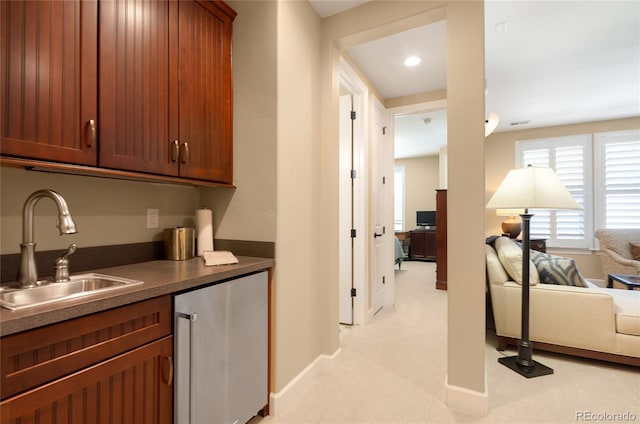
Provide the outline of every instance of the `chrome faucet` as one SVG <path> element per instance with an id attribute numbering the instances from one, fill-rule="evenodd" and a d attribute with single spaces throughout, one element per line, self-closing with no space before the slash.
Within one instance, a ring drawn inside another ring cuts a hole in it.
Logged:
<path id="1" fill-rule="evenodd" d="M 38 280 L 37 270 L 35 258 L 34 225 L 33 215 L 36 203 L 43 197 L 48 197 L 53 200 L 58 209 L 57 226 L 61 235 L 78 233 L 75 224 L 71 216 L 65 199 L 58 193 L 52 190 L 47 189 L 36 191 L 29 196 L 25 202 L 23 210 L 23 241 L 20 245 L 21 249 L 20 267 L 18 273 L 18 282 L 22 288 L 34 287 Z"/>

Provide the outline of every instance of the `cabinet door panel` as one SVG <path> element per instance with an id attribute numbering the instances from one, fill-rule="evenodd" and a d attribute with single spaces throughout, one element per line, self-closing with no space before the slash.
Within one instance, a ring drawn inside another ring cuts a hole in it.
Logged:
<path id="1" fill-rule="evenodd" d="M 173 386 L 167 383 L 167 361 L 172 355 L 173 338 L 169 336 L 101 363 L 97 365 L 4 401 L 0 405 L 1 423 L 50 422 L 64 423 L 71 422 L 94 422 L 141 423 L 172 423 L 172 396 Z"/>
<path id="2" fill-rule="evenodd" d="M 97 118 L 97 3 L 78 1 L 3 1 L 0 5 L 1 50 L 0 55 L 7 64 L 1 67 L 0 95 L 2 154 L 73 163 L 95 165 L 97 157 L 95 143 L 88 122 Z"/>
<path id="3" fill-rule="evenodd" d="M 169 175 L 178 175 L 177 157 L 172 158 L 171 141 L 178 137 L 169 133 L 172 117 L 170 113 L 169 36 L 170 14 L 168 1 L 130 0 L 126 1 L 101 1 L 100 10 L 100 108 L 101 113 L 100 134 L 100 166 L 128 170 L 141 171 Z"/>
<path id="4" fill-rule="evenodd" d="M 232 99 L 231 76 L 231 36 L 233 15 L 229 14 L 216 3 L 179 2 L 178 50 L 179 108 L 179 138 L 183 148 L 181 154 L 180 175 L 186 177 L 225 182 L 232 182 Z M 188 145 L 188 158 L 186 154 Z"/>

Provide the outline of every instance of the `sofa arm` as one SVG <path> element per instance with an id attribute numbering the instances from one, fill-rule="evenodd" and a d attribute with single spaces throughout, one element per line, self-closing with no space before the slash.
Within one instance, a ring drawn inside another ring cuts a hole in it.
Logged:
<path id="1" fill-rule="evenodd" d="M 614 342 L 615 334 L 615 314 L 612 296 L 586 288 L 540 284 L 530 288 L 530 340 L 599 351 L 608 351 Z M 501 336 L 520 338 L 521 322 L 521 287 L 512 281 L 501 285 L 491 284 L 492 301 L 497 334 Z"/>
<path id="2" fill-rule="evenodd" d="M 612 250 L 608 249 L 603 249 L 602 251 L 609 255 L 614 262 L 621 265 L 632 267 L 640 271 L 640 261 L 632 259 L 628 259 L 620 255 L 616 252 Z"/>
<path id="3" fill-rule="evenodd" d="M 609 274 L 623 274 L 640 275 L 640 261 L 624 258 L 615 251 L 608 249 L 603 249 L 600 254 L 601 255 L 602 269 L 605 277 Z"/>

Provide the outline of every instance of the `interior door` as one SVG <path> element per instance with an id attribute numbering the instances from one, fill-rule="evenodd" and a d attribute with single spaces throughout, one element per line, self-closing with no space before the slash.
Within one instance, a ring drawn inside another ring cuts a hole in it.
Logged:
<path id="1" fill-rule="evenodd" d="M 352 168 L 353 153 L 352 151 L 353 141 L 352 122 L 350 118 L 352 107 L 352 94 L 340 96 L 340 126 L 339 193 L 340 198 L 339 219 L 339 297 L 340 301 L 339 316 L 340 323 L 352 325 L 354 321 L 354 308 L 351 292 L 354 286 L 353 275 L 353 240 L 351 233 L 353 222 L 353 199 L 352 180 L 349 175 Z"/>
<path id="2" fill-rule="evenodd" d="M 372 180 L 373 202 L 373 233 L 374 241 L 373 280 L 371 285 L 372 299 L 372 308 L 375 313 L 384 307 L 393 305 L 395 300 L 393 261 L 393 143 L 392 132 L 389 127 L 386 113 L 382 105 L 374 101 L 372 107 L 373 112 L 372 145 Z"/>

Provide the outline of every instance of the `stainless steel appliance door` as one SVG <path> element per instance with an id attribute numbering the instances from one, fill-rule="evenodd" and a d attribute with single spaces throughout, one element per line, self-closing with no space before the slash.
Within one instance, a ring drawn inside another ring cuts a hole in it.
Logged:
<path id="1" fill-rule="evenodd" d="M 176 367 L 174 394 L 175 423 L 182 424 L 245 423 L 268 403 L 267 367 L 268 355 L 268 280 L 267 271 L 248 276 L 185 293 L 174 297 L 174 351 Z"/>

